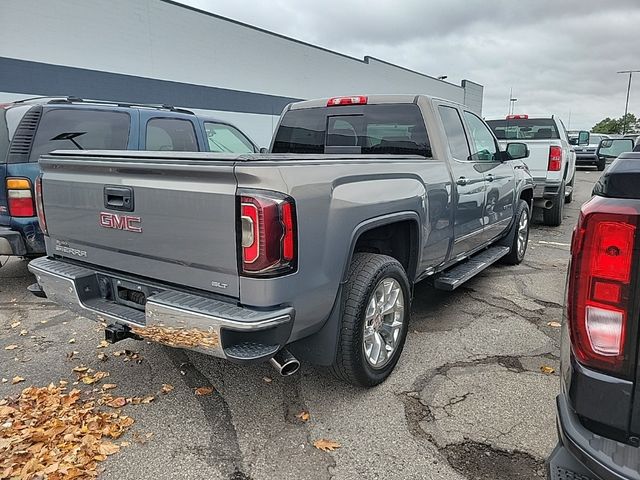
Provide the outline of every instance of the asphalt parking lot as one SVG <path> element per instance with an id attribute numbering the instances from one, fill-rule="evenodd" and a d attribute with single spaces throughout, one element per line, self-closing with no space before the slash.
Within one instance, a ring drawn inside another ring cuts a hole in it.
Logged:
<path id="1" fill-rule="evenodd" d="M 397 370 L 384 385 L 366 391 L 339 382 L 322 370 L 305 364 L 293 377 L 281 378 L 268 366 L 238 366 L 195 353 L 129 340 L 99 349 L 103 334 L 95 324 L 71 314 L 48 301 L 32 297 L 24 288 L 33 281 L 23 260 L 13 260 L 0 269 L 0 379 L 0 398 L 18 394 L 26 386 L 78 379 L 72 369 L 80 365 L 109 373 L 108 382 L 117 385 L 113 393 L 125 397 L 155 396 L 153 402 L 123 407 L 136 422 L 121 440 L 129 444 L 102 464 L 104 479 L 138 478 L 247 479 L 455 479 L 508 480 L 544 478 L 544 459 L 555 445 L 554 398 L 558 389 L 559 335 L 570 238 L 580 205 L 587 200 L 600 172 L 585 169 L 577 173 L 575 201 L 566 208 L 564 225 L 553 229 L 534 222 L 525 263 L 517 267 L 494 267 L 451 294 L 432 290 L 427 284 L 416 286 L 409 337 Z M 341 447 L 331 452 L 318 451 L 312 443 L 320 438 L 335 441 Z M 208 396 L 194 394 L 201 387 L 213 388 Z M 175 387 L 167 394 L 160 393 L 163 383 Z M 21 376 L 26 381 L 13 385 L 10 379 Z M 79 384 L 90 395 L 94 386 Z"/>

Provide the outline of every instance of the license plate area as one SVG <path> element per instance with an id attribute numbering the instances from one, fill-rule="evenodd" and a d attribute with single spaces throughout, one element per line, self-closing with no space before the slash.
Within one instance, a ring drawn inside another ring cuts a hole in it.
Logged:
<path id="1" fill-rule="evenodd" d="M 135 282 L 99 275 L 98 279 L 102 297 L 107 300 L 132 308 L 145 312 L 145 306 L 148 298 L 153 295 L 158 293 L 162 290 L 151 286 Z"/>

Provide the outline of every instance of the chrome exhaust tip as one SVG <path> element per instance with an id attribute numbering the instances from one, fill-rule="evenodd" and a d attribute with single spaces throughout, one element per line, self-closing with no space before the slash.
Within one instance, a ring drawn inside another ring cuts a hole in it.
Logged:
<path id="1" fill-rule="evenodd" d="M 281 376 L 289 376 L 294 374 L 300 369 L 300 363 L 287 349 L 283 349 L 276 353 L 274 357 L 269 360 L 270 364 L 276 369 Z"/>

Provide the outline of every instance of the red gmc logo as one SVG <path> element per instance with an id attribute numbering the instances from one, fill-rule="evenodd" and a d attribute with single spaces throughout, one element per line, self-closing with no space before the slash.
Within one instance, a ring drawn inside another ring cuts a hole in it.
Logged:
<path id="1" fill-rule="evenodd" d="M 141 222 L 141 218 L 138 216 L 133 216 L 122 214 L 118 214 L 106 212 L 101 212 L 99 222 L 102 227 L 106 228 L 123 230 L 138 233 L 142 233 Z"/>

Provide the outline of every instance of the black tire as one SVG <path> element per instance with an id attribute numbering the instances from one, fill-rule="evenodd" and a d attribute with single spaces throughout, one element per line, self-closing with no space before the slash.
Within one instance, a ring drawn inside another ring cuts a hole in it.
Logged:
<path id="1" fill-rule="evenodd" d="M 390 375 L 397 363 L 402 351 L 407 334 L 410 311 L 410 287 L 405 270 L 397 260 L 389 256 L 369 253 L 358 253 L 354 255 L 349 269 L 347 282 L 344 287 L 341 310 L 342 315 L 336 357 L 331 368 L 332 373 L 339 379 L 357 386 L 371 387 L 381 383 Z M 387 363 L 378 369 L 369 364 L 365 356 L 363 342 L 365 314 L 368 302 L 379 282 L 389 277 L 395 279 L 401 287 L 404 298 L 404 318 L 395 349 Z"/>
<path id="2" fill-rule="evenodd" d="M 596 165 L 598 171 L 604 171 L 606 167 L 606 158 L 602 158 L 604 159 L 599 159 Z"/>
<path id="3" fill-rule="evenodd" d="M 565 196 L 565 203 L 568 204 L 572 203 L 573 199 L 575 177 L 575 173 L 574 171 L 574 175 L 570 183 L 568 184 L 571 188 L 571 192 L 569 195 Z"/>
<path id="4" fill-rule="evenodd" d="M 553 200 L 553 204 L 551 208 L 543 210 L 543 221 L 546 226 L 551 226 L 555 227 L 560 226 L 562 222 L 564 209 L 565 199 L 565 185 L 563 181 L 558 193 Z"/>
<path id="5" fill-rule="evenodd" d="M 509 247 L 511 252 L 502 258 L 502 263 L 510 265 L 517 265 L 521 263 L 525 256 L 528 243 L 531 214 L 529 206 L 526 201 L 521 199 L 518 203 L 514 217 L 515 221 L 508 236 L 500 243 Z M 526 214 L 526 235 L 524 239 L 524 250 L 519 250 L 519 229 L 521 220 Z"/>

